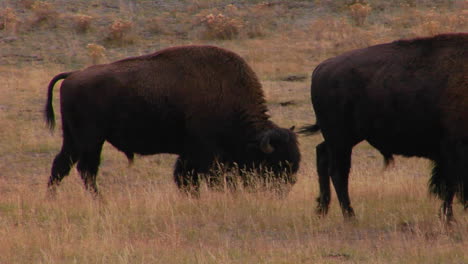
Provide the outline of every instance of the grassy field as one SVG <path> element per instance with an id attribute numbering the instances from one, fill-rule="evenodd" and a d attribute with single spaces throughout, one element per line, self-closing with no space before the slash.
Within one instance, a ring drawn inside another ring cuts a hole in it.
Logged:
<path id="1" fill-rule="evenodd" d="M 275 1 L 177 0 L 173 1 L 125 0 L 55 1 L 0 0 L 0 263 L 468 263 L 468 213 L 457 203 L 453 209 L 458 223 L 447 229 L 437 218 L 440 201 L 428 195 L 427 184 L 431 165 L 427 160 L 397 158 L 394 166 L 384 170 L 381 156 L 367 144 L 361 144 L 354 149 L 350 193 L 357 216 L 356 222 L 344 223 L 334 193 L 329 216 L 321 219 L 314 214 L 318 189 L 315 161 L 315 147 L 321 140 L 321 136 L 299 137 L 303 159 L 296 184 L 287 197 L 280 199 L 269 193 L 240 191 L 236 193 L 213 192 L 203 188 L 200 199 L 191 199 L 179 194 L 172 180 L 172 168 L 176 157 L 171 155 L 137 157 L 135 164 L 129 168 L 125 156 L 106 143 L 98 180 L 104 199 L 97 202 L 85 191 L 75 169 L 64 181 L 55 200 L 46 199 L 46 185 L 52 160 L 61 147 L 60 127 L 51 135 L 44 124 L 42 110 L 46 100 L 46 88 L 50 79 L 58 73 L 154 51 L 170 46 L 188 44 L 213 44 L 233 50 L 245 58 L 258 74 L 264 87 L 272 120 L 284 127 L 300 126 L 314 122 L 309 96 L 310 73 L 322 60 L 348 50 L 397 39 L 431 35 L 444 32 L 468 32 L 467 1 L 447 0 L 370 0 L 364 5 L 345 0 Z M 56 92 L 54 107 L 58 109 L 59 99 Z"/>

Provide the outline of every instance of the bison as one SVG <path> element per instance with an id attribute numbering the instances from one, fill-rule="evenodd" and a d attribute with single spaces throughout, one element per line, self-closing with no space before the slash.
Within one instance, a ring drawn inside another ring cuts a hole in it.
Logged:
<path id="1" fill-rule="evenodd" d="M 241 57 L 230 51 L 212 46 L 182 46 L 165 49 L 152 54 L 128 58 L 108 64 L 92 66 L 83 70 L 57 74 L 50 82 L 45 110 L 46 121 L 52 131 L 55 123 L 52 101 L 53 87 L 58 80 L 64 79 L 60 91 L 60 98 L 63 139 L 62 148 L 53 161 L 50 178 L 48 182 L 49 190 L 54 190 L 75 163 L 86 188 L 98 194 L 96 179 L 103 143 L 107 141 L 126 155 L 129 160 L 133 160 L 134 154 L 147 155 L 162 153 L 178 154 L 174 172 L 174 180 L 179 188 L 186 191 L 191 190 L 198 193 L 200 179 L 205 175 L 220 175 L 212 172 L 216 168 L 231 169 L 236 168 L 240 171 L 262 170 L 290 184 L 295 182 L 295 174 L 299 168 L 300 154 L 295 133 L 289 129 L 279 127 L 269 119 L 262 87 L 255 73 Z M 212 177 L 209 183 L 220 183 L 219 178 Z"/>
<path id="2" fill-rule="evenodd" d="M 410 157 L 423 157 L 433 161 L 434 165 L 429 183 L 430 191 L 443 200 L 441 212 L 445 220 L 453 220 L 452 202 L 456 194 L 466 210 L 468 202 L 468 33 L 454 33 L 414 39 L 401 40 L 351 51 L 324 61 L 317 66 L 312 74 L 311 99 L 316 116 L 316 124 L 305 127 L 301 133 L 312 133 L 320 130 L 325 140 L 316 147 L 317 167 L 320 190 L 317 212 L 322 215 L 327 214 L 330 201 L 330 176 L 344 216 L 349 218 L 354 215 L 348 192 L 348 180 L 351 163 L 352 147 L 364 140 L 381 152 L 388 162 L 394 154 Z"/>

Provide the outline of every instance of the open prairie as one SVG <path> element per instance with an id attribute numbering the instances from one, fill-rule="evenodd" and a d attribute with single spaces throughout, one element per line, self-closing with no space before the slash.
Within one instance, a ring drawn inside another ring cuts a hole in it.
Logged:
<path id="1" fill-rule="evenodd" d="M 384 170 L 382 156 L 364 142 L 354 149 L 350 182 L 350 193 L 357 218 L 355 222 L 344 222 L 334 191 L 329 216 L 319 219 L 314 212 L 318 188 L 315 161 L 315 146 L 322 140 L 320 135 L 299 137 L 302 160 L 297 182 L 287 197 L 281 198 L 264 191 L 213 192 L 203 188 L 199 199 L 188 198 L 178 192 L 172 178 L 172 169 L 176 157 L 172 155 L 138 156 L 132 166 L 128 165 L 126 157 L 106 143 L 104 147 L 98 181 L 104 199 L 96 200 L 87 192 L 75 170 L 64 180 L 55 199 L 47 199 L 46 186 L 52 161 L 61 146 L 60 116 L 55 133 L 51 134 L 45 125 L 43 114 L 48 82 L 58 73 L 152 52 L 170 46 L 190 44 L 210 44 L 230 49 L 245 58 L 261 79 L 272 120 L 283 127 L 300 127 L 315 121 L 310 101 L 310 75 L 315 66 L 325 59 L 349 50 L 402 38 L 433 35 L 439 33 L 468 31 L 467 2 L 462 0 L 374 0 L 362 1 L 340 0 L 278 1 L 176 0 L 172 1 L 146 0 L 52 0 L 44 1 L 22 0 L 0 0 L 0 263 L 460 263 L 468 263 L 468 213 L 456 202 L 453 211 L 458 222 L 448 228 L 438 219 L 439 199 L 429 196 L 427 185 L 432 164 L 422 159 L 397 157 L 394 165 Z M 59 114 L 59 90 L 57 85 L 54 98 L 55 112 Z"/>

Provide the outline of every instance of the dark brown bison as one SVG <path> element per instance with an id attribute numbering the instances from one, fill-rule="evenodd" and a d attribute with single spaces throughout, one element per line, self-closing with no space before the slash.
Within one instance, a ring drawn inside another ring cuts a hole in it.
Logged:
<path id="1" fill-rule="evenodd" d="M 325 140 L 317 146 L 316 151 L 320 191 L 317 210 L 319 214 L 327 214 L 330 201 L 330 176 L 335 188 L 344 216 L 354 216 L 348 192 L 348 176 L 351 164 L 352 147 L 364 140 L 368 142 L 382 153 L 387 161 L 391 159 L 393 154 L 428 158 L 434 162 L 434 166 L 429 184 L 431 192 L 443 200 L 442 213 L 447 220 L 453 218 L 452 202 L 456 194 L 466 210 L 468 206 L 468 58 L 468 33 L 439 35 L 432 37 L 397 41 L 348 52 L 320 63 L 312 74 L 311 98 L 316 117 L 316 125 L 305 127 L 302 132 L 314 132 L 320 130 Z"/>
<path id="2" fill-rule="evenodd" d="M 211 170 L 221 164 L 223 168 L 236 168 L 240 171 L 261 169 L 292 184 L 299 166 L 300 154 L 295 133 L 288 129 L 280 128 L 269 119 L 261 85 L 256 75 L 243 59 L 231 51 L 211 46 L 186 46 L 165 49 L 153 54 L 125 59 L 108 64 L 93 66 L 80 71 L 61 73 L 52 79 L 48 88 L 48 96 L 45 112 L 48 125 L 53 129 L 55 123 L 52 102 L 53 85 L 60 79 L 64 79 L 60 89 L 63 136 L 62 148 L 53 162 L 48 186 L 54 188 L 69 172 L 73 164 L 77 163 L 77 168 L 87 188 L 97 193 L 96 178 L 103 144 L 106 140 L 132 160 L 135 153 L 143 155 L 170 153 L 180 155 L 175 164 L 174 178 L 178 187 L 184 190 L 198 191 L 200 176 L 209 174 Z M 209 184 L 220 182 L 218 178 L 212 177 Z"/>

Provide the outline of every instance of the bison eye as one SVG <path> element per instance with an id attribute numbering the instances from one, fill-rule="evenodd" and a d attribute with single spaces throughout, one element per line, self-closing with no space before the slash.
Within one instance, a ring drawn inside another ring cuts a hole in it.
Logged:
<path id="1" fill-rule="evenodd" d="M 260 144 L 260 148 L 264 153 L 269 154 L 273 152 L 274 151 L 274 147 L 272 146 L 270 142 L 270 138 L 269 136 L 265 136 L 261 141 Z"/>

